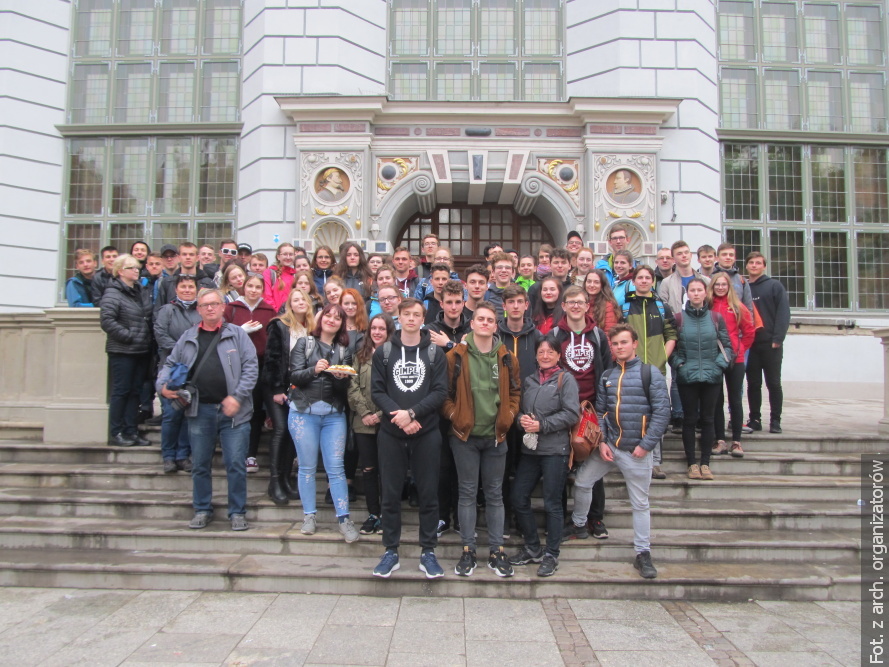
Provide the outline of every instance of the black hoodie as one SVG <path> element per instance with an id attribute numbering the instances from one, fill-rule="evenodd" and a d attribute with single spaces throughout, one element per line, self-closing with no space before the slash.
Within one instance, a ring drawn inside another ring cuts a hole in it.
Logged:
<path id="1" fill-rule="evenodd" d="M 524 387 L 524 380 L 536 370 L 536 346 L 538 341 L 544 339 L 543 335 L 529 318 L 524 318 L 522 331 L 516 333 L 509 329 L 505 318 L 499 321 L 499 336 L 501 341 L 518 360 L 521 382 Z"/>
<path id="2" fill-rule="evenodd" d="M 451 327 L 444 323 L 445 312 L 440 310 L 436 315 L 434 321 L 426 327 L 428 330 L 444 334 L 450 340 L 456 344 L 460 343 L 464 335 L 471 331 L 471 317 L 467 317 L 465 310 L 461 315 L 460 322 L 457 327 Z"/>
<path id="3" fill-rule="evenodd" d="M 754 343 L 783 343 L 790 324 L 790 311 L 789 300 L 786 290 L 781 282 L 763 273 L 756 281 L 749 281 L 754 306 L 756 307 L 763 322 L 764 327 L 756 331 Z"/>
<path id="4" fill-rule="evenodd" d="M 403 346 L 401 339 L 401 332 L 397 330 L 390 340 L 391 346 L 382 345 L 373 354 L 371 385 L 372 401 L 384 412 L 380 429 L 399 439 L 419 437 L 439 428 L 439 411 L 447 396 L 447 364 L 444 351 L 438 348 L 433 354 L 434 358 L 430 363 L 430 347 L 436 347 L 431 343 L 429 332 L 421 329 L 419 346 Z M 413 409 L 421 428 L 415 435 L 408 435 L 391 422 L 391 413 L 403 409 Z M 385 347 L 390 347 L 388 363 L 384 362 Z"/>

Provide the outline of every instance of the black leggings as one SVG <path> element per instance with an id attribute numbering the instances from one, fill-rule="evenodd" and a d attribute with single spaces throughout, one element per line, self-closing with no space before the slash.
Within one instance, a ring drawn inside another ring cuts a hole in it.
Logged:
<path id="1" fill-rule="evenodd" d="M 731 421 L 733 442 L 740 442 L 743 423 L 743 407 L 742 403 L 745 374 L 745 364 L 736 362 L 732 368 L 724 372 L 725 384 L 728 390 L 729 415 Z M 722 383 L 720 385 L 716 404 L 715 419 L 715 440 L 726 440 L 724 403 L 725 397 Z"/>
<path id="2" fill-rule="evenodd" d="M 363 488 L 369 513 L 379 517 L 381 513 L 380 492 L 379 463 L 377 440 L 377 434 L 356 433 L 353 434 L 362 469 Z"/>
<path id="3" fill-rule="evenodd" d="M 273 425 L 272 440 L 280 442 L 281 451 L 279 460 L 280 474 L 290 476 L 294 461 L 296 457 L 294 444 L 288 429 L 287 422 L 290 408 L 288 402 L 283 405 L 274 402 L 272 392 L 265 391 L 265 405 Z M 274 451 L 274 447 L 270 445 L 270 450 Z"/>
<path id="4" fill-rule="evenodd" d="M 683 410 L 683 423 L 682 438 L 688 466 L 698 463 L 695 456 L 696 434 L 695 428 L 699 417 L 701 422 L 702 430 L 700 444 L 701 449 L 700 464 L 709 466 L 712 447 L 714 443 L 714 416 L 717 398 L 722 385 L 698 382 L 687 384 L 679 384 L 679 389 Z"/>

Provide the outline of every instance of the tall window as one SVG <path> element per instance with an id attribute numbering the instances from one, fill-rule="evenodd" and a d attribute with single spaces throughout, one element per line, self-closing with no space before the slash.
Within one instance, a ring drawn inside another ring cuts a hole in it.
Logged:
<path id="1" fill-rule="evenodd" d="M 720 126 L 728 129 L 797 130 L 817 132 L 887 132 L 887 105 L 885 23 L 883 3 L 876 0 L 811 1 L 763 0 L 720 0 L 718 7 L 718 30 L 720 69 Z"/>
<path id="2" fill-rule="evenodd" d="M 564 24 L 562 0 L 389 0 L 389 94 L 394 99 L 435 100 L 519 100 L 558 101 L 564 99 Z"/>
<path id="3" fill-rule="evenodd" d="M 234 234 L 238 137 L 220 134 L 211 124 L 237 122 L 240 118 L 240 67 L 243 0 L 77 0 L 74 4 L 72 64 L 67 119 L 74 127 L 68 139 L 63 220 L 65 254 L 60 259 L 60 277 L 70 275 L 76 248 L 98 249 L 110 243 L 127 252 L 134 241 L 145 241 L 155 250 L 164 244 L 186 241 L 215 243 Z M 157 126 L 148 136 L 134 134 L 133 124 Z"/>
<path id="4" fill-rule="evenodd" d="M 780 279 L 788 290 L 791 307 L 798 310 L 886 310 L 889 306 L 889 229 L 884 228 L 889 221 L 889 152 L 886 148 L 825 145 L 726 143 L 723 147 L 723 192 L 726 239 L 737 246 L 739 258 L 752 250 L 762 250 L 769 259 L 769 274 Z"/>

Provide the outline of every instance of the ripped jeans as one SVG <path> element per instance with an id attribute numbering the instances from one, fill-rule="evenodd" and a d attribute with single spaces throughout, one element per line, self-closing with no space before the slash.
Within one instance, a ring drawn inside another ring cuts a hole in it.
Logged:
<path id="1" fill-rule="evenodd" d="M 346 439 L 346 418 L 344 412 L 338 412 L 328 404 L 320 401 L 313 404 L 308 412 L 296 411 L 292 404 L 288 417 L 288 427 L 296 448 L 299 463 L 298 486 L 305 514 L 316 514 L 316 477 L 319 450 L 320 451 L 330 484 L 331 493 L 337 517 L 349 515 L 348 491 L 344 469 L 344 458 Z"/>

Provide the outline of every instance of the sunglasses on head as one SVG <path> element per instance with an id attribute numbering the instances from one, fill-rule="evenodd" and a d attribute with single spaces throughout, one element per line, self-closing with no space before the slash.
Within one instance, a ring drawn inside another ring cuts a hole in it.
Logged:
<path id="1" fill-rule="evenodd" d="M 222 248 L 220 251 L 221 254 L 226 255 L 235 256 L 238 254 L 238 250 L 236 249 Z"/>

